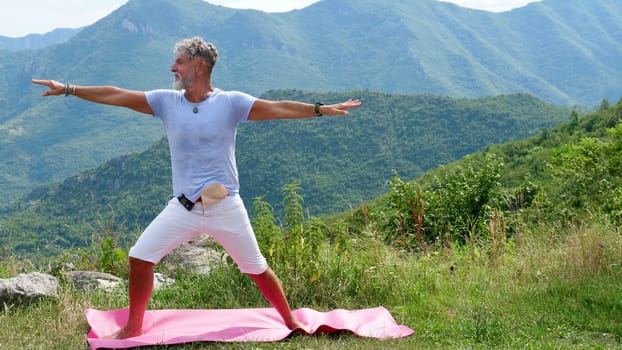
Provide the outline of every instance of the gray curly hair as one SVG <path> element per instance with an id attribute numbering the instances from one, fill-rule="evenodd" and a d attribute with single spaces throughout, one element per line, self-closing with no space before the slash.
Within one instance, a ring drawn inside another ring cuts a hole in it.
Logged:
<path id="1" fill-rule="evenodd" d="M 199 37 L 195 37 L 191 38 L 183 39 L 177 42 L 174 48 L 174 52 L 175 56 L 183 53 L 187 54 L 189 59 L 193 59 L 197 56 L 206 60 L 206 61 L 210 67 L 209 71 L 211 72 L 216 63 L 218 59 L 218 52 L 216 47 L 211 43 L 206 42 L 203 38 Z"/>

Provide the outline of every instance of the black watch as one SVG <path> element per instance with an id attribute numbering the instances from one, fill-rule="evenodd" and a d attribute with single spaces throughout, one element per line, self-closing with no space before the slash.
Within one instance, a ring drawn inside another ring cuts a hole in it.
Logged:
<path id="1" fill-rule="evenodd" d="M 315 104 L 315 109 L 314 109 L 316 117 L 317 116 L 322 116 L 322 114 L 320 112 L 320 106 L 323 106 L 324 104 L 325 103 L 317 102 Z"/>

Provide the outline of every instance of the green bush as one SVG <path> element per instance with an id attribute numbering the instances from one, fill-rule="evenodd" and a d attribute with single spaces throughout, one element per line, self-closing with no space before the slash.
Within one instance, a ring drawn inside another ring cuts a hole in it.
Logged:
<path id="1" fill-rule="evenodd" d="M 558 196 L 562 205 L 569 213 L 572 218 L 581 217 L 594 212 L 602 212 L 610 217 L 613 223 L 620 224 L 622 219 L 622 180 L 619 175 L 622 171 L 622 124 L 618 123 L 615 127 L 607 129 L 607 137 L 602 138 L 584 137 L 579 142 L 566 144 L 557 148 L 551 166 L 551 170 L 554 174 L 560 189 Z"/>
<path id="2" fill-rule="evenodd" d="M 464 165 L 451 168 L 441 168 L 440 173 L 433 181 L 428 190 L 422 191 L 418 185 L 402 181 L 396 173 L 391 181 L 389 192 L 386 197 L 386 207 L 381 207 L 380 212 L 373 215 L 374 219 L 383 221 L 380 226 L 387 242 L 409 250 L 422 250 L 425 246 L 438 242 L 463 244 L 473 239 L 479 239 L 488 232 L 488 225 L 493 212 L 501 206 L 504 200 L 500 188 L 499 180 L 502 164 L 494 154 L 489 154 L 481 161 L 467 158 Z"/>

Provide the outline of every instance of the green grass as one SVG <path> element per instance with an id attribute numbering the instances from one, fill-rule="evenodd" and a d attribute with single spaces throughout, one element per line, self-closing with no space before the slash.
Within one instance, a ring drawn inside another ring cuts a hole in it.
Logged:
<path id="1" fill-rule="evenodd" d="M 279 343 L 200 343 L 147 349 L 428 349 L 599 349 L 622 348 L 622 237 L 618 228 L 596 224 L 589 227 L 521 229 L 521 234 L 510 239 L 473 243 L 459 247 L 432 249 L 419 256 L 393 250 L 372 239 L 354 240 L 347 256 L 337 256 L 327 249 L 322 262 L 325 273 L 312 282 L 292 275 L 281 276 L 293 307 L 310 307 L 320 310 L 385 306 L 398 322 L 414 329 L 416 334 L 407 338 L 385 341 L 366 339 L 347 334 L 305 336 L 295 335 Z M 88 328 L 83 313 L 85 308 L 109 309 L 125 307 L 128 299 L 122 287 L 111 295 L 101 292 L 83 294 L 62 283 L 59 299 L 39 301 L 27 306 L 4 306 L 0 311 L 0 349 L 87 349 L 85 338 Z M 179 272 L 176 285 L 154 292 L 150 308 L 234 308 L 267 306 L 249 279 L 228 266 L 223 266 L 208 277 Z M 5 277 L 33 267 L 17 259 L 6 256 L 0 263 L 0 276 Z"/>

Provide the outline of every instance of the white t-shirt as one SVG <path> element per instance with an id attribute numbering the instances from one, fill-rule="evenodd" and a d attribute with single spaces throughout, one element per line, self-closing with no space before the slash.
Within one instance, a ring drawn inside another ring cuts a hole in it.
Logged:
<path id="1" fill-rule="evenodd" d="M 248 122 L 248 116 L 256 98 L 248 94 L 236 91 L 223 91 L 216 88 L 207 99 L 197 104 L 189 102 L 185 97 L 183 90 L 156 90 L 145 92 L 147 101 L 154 112 L 154 116 L 162 120 L 166 130 L 171 155 L 173 194 L 178 197 L 183 194 L 189 199 L 194 201 L 199 198 L 203 187 L 213 183 L 222 183 L 230 194 L 239 194 L 239 183 L 235 155 L 237 125 L 242 122 Z"/>

